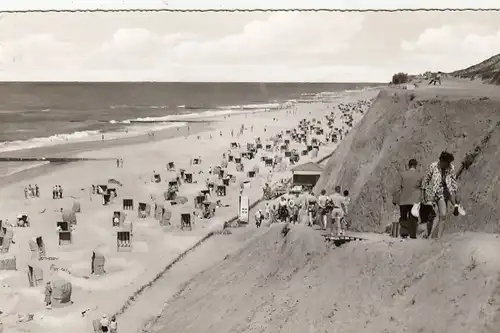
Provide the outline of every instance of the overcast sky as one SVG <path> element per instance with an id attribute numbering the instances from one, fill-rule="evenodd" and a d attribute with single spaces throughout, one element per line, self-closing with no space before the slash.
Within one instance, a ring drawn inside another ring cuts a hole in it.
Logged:
<path id="1" fill-rule="evenodd" d="M 387 82 L 395 71 L 416 73 L 428 70 L 453 71 L 481 61 L 500 52 L 500 12 L 435 12 L 403 13 L 112 13 L 4 14 L 0 20 L 0 80 L 18 80 L 163 81 L 333 81 L 337 82 L 356 81 Z M 218 0 L 169 0 L 168 8 L 235 8 L 270 7 L 279 8 L 302 7 L 342 8 L 368 8 L 370 1 L 294 0 Z M 105 8 L 166 7 L 161 0 L 109 0 L 105 1 L 89 0 L 1 0 L 0 9 L 69 8 Z M 376 2 L 378 8 L 453 7 L 459 8 L 470 7 L 471 1 L 430 1 L 385 0 Z M 499 0 L 475 0 L 474 7 L 493 8 Z"/>

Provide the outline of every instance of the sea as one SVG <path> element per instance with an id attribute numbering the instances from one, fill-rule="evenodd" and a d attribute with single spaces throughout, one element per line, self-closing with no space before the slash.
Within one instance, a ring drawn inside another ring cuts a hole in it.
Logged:
<path id="1" fill-rule="evenodd" d="M 294 103 L 306 103 L 317 100 L 321 96 L 336 96 L 365 89 L 372 89 L 381 85 L 376 83 L 211 83 L 105 82 L 94 83 L 88 82 L 0 82 L 0 153 L 12 152 L 16 150 L 41 147 L 74 142 L 101 140 L 103 133 L 107 139 L 144 134 L 151 131 L 186 125 L 186 121 L 245 112 L 257 112 L 282 108 Z"/>

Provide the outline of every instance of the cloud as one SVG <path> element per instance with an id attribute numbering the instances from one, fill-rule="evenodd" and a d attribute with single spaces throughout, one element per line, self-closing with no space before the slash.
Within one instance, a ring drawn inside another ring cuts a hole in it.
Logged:
<path id="1" fill-rule="evenodd" d="M 444 25 L 438 28 L 431 28 L 427 29 L 420 34 L 418 38 L 412 41 L 402 41 L 401 48 L 409 54 L 412 60 L 420 64 L 426 63 L 435 69 L 440 69 L 444 71 L 450 71 L 466 67 L 486 59 L 500 52 L 500 30 L 492 31 L 481 25 L 467 24 L 461 24 L 457 25 Z"/>
<path id="2" fill-rule="evenodd" d="M 111 80 L 115 77 L 104 77 L 111 73 L 128 72 L 120 74 L 121 77 L 134 77 L 138 80 L 154 77 L 161 80 L 244 80 L 258 79 L 258 75 L 280 81 L 288 77 L 295 77 L 294 71 L 301 72 L 307 76 L 302 80 L 322 80 L 326 72 L 332 74 L 332 68 L 337 68 L 337 73 L 345 73 L 342 63 L 349 51 L 350 42 L 362 30 L 363 14 L 321 13 L 274 13 L 264 20 L 256 20 L 246 24 L 241 31 L 221 37 L 208 39 L 198 35 L 182 33 L 160 35 L 146 29 L 138 28 L 125 28 L 115 31 L 111 39 L 100 45 L 89 45 L 76 40 L 64 41 L 55 39 L 52 35 L 29 35 L 19 39 L 3 43 L 0 55 L 3 72 L 0 76 L 25 76 L 29 73 L 34 76 L 50 75 L 49 79 L 56 80 L 67 79 L 71 76 L 78 80 L 89 76 Z M 317 70 L 324 66 L 324 72 Z M 336 79 L 334 74 L 329 80 Z M 325 64 L 324 59 L 330 59 Z"/>
<path id="3" fill-rule="evenodd" d="M 399 17 L 382 16 L 388 26 L 408 25 L 403 33 L 397 29 L 380 29 L 380 16 L 356 13 L 271 13 L 265 19 L 253 20 L 236 30 L 220 35 L 221 28 L 213 29 L 210 33 L 218 33 L 219 37 L 212 37 L 202 29 L 197 34 L 184 32 L 188 29 L 196 31 L 196 25 L 219 23 L 216 18 L 197 22 L 174 33 L 160 34 L 139 24 L 134 28 L 109 28 L 107 37 L 94 35 L 101 32 L 98 26 L 78 31 L 73 29 L 63 34 L 35 33 L 0 42 L 0 80 L 73 80 L 222 81 L 387 81 L 394 72 L 403 71 L 415 73 L 431 70 L 450 71 L 466 67 L 500 52 L 500 30 L 486 26 L 488 16 L 468 16 L 473 24 L 461 19 L 452 20 L 452 16 L 419 16 L 407 23 Z M 110 26 L 119 27 L 128 24 L 123 21 Z M 442 18 L 443 26 L 436 25 L 437 17 Z"/>

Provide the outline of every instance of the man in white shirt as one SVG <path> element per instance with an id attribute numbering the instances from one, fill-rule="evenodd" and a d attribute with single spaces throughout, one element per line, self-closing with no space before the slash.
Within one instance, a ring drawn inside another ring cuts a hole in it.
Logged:
<path id="1" fill-rule="evenodd" d="M 103 314 L 101 319 L 100 321 L 101 331 L 104 333 L 105 333 L 109 331 L 109 319 L 108 319 L 106 314 Z"/>
<path id="2" fill-rule="evenodd" d="M 322 226 L 321 226 L 323 230 L 326 230 L 327 224 L 327 205 L 328 197 L 326 194 L 326 190 L 324 189 L 320 191 L 322 192 L 318 198 L 318 203 L 320 219 L 322 224 Z"/>
<path id="3" fill-rule="evenodd" d="M 336 224 L 337 228 L 337 235 L 343 235 L 344 233 L 342 222 L 343 218 L 345 214 L 345 197 L 341 193 L 341 187 L 336 185 L 335 191 L 329 198 L 331 202 L 332 206 L 332 224 L 331 233 L 333 236 L 333 225 Z"/>
<path id="4" fill-rule="evenodd" d="M 315 217 L 315 213 L 317 202 L 317 200 L 312 191 L 307 195 L 305 202 L 305 204 L 308 216 L 308 226 L 312 226 Z"/>

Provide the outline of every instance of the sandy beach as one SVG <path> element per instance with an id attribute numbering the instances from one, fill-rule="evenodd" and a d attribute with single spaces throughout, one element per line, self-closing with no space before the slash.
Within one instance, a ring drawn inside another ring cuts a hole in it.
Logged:
<path id="1" fill-rule="evenodd" d="M 220 165 L 223 153 L 229 153 L 230 142 L 237 142 L 243 147 L 260 137 L 263 143 L 282 131 L 295 127 L 301 119 L 321 119 L 340 103 L 353 103 L 370 100 L 377 95 L 377 90 L 366 90 L 325 102 L 298 104 L 290 109 L 206 119 L 211 122 L 192 125 L 188 135 L 186 128 L 133 139 L 122 139 L 107 143 L 99 142 L 54 146 L 43 150 L 43 156 L 55 156 L 93 158 L 123 158 L 123 168 L 117 168 L 115 160 L 89 161 L 33 169 L 3 180 L 3 186 L 0 192 L 0 209 L 4 223 L 15 223 L 18 214 L 23 213 L 29 216 L 31 226 L 27 228 L 12 227 L 15 242 L 4 256 L 15 256 L 17 271 L 2 270 L 0 276 L 0 300 L 4 329 L 8 332 L 92 332 L 92 320 L 100 318 L 101 314 L 119 314 L 120 332 L 137 332 L 145 322 L 160 311 L 158 300 L 149 307 L 145 305 L 153 294 L 146 291 L 134 300 L 142 306 L 133 306 L 129 299 L 142 286 L 153 280 L 169 263 L 212 231 L 222 229 L 224 222 L 237 215 L 240 181 L 247 181 L 243 193 L 252 203 L 262 196 L 262 187 L 265 182 L 275 183 L 291 176 L 290 167 L 272 173 L 259 158 L 266 152 L 260 151 L 254 160 L 244 160 L 245 172 L 237 172 L 234 163 L 229 163 L 227 172 L 235 176 L 235 182 L 228 187 L 226 196 L 214 196 L 211 201 L 220 200 L 222 206 L 216 209 L 215 216 L 209 219 L 194 218 L 193 230 L 180 231 L 180 214 L 195 212 L 194 198 L 205 185 L 209 168 Z M 162 226 L 152 217 L 138 219 L 137 206 L 126 214 L 133 227 L 130 252 L 117 252 L 117 228 L 112 226 L 113 211 L 122 211 L 122 199 L 128 198 L 154 206 L 154 202 L 162 204 L 171 212 L 171 226 Z M 71 283 L 73 304 L 49 310 L 44 308 L 44 288 L 46 281 L 63 280 Z M 76 214 L 77 222 L 72 233 L 72 244 L 59 246 L 56 222 L 61 221 L 61 209 L 70 209 L 75 201 L 81 205 L 81 212 Z M 168 206 L 163 195 L 169 181 L 176 177 L 181 168 L 193 173 L 194 184 L 182 183 L 178 194 L 187 198 L 187 204 Z M 117 186 L 118 197 L 110 204 L 103 207 L 102 196 L 92 195 L 91 185 L 108 184 L 109 179 L 118 180 L 123 186 Z M 29 241 L 34 237 L 42 237 L 49 260 L 32 262 Z M 105 256 L 105 276 L 90 275 L 91 259 L 94 250 Z M 30 289 L 27 276 L 29 264 L 43 270 L 43 283 Z M 40 198 L 24 198 L 23 187 L 36 184 L 40 187 Z M 315 161 L 334 152 L 336 144 L 321 146 Z M 61 185 L 64 190 L 63 199 L 53 199 L 51 192 L 53 185 Z M 248 179 L 246 172 L 255 167 L 260 168 L 255 178 Z M 153 173 L 161 174 L 162 183 L 153 183 Z M 176 171 L 166 171 L 168 162 L 175 162 Z M 301 156 L 299 163 L 310 162 L 311 156 Z M 201 165 L 190 165 L 193 158 L 201 159 Z M 246 130 L 237 138 L 237 133 L 243 124 Z M 355 123 L 361 119 L 362 114 L 353 114 Z M 33 151 L 16 154 L 33 155 Z M 255 228 L 252 221 L 247 228 Z"/>
<path id="2" fill-rule="evenodd" d="M 351 202 L 347 219 L 351 223 L 348 234 L 360 238 L 339 246 L 325 240 L 321 231 L 301 225 L 277 224 L 259 230 L 236 250 L 228 249 L 222 259 L 191 279 L 172 297 L 168 296 L 162 312 L 154 317 L 142 332 L 146 333 L 251 332 L 480 332 L 489 333 L 498 332 L 500 316 L 498 209 L 498 145 L 500 141 L 499 96 L 491 86 L 473 84 L 447 79 L 439 86 L 423 85 L 413 89 L 394 87 L 383 89 L 360 122 L 340 144 L 329 159 L 315 190 L 327 189 L 331 194 L 333 185 L 341 185 L 350 190 Z M 415 239 L 392 238 L 387 228 L 399 220 L 399 207 L 393 204 L 392 190 L 397 186 L 397 176 L 411 157 L 420 160 L 422 172 L 446 148 L 454 153 L 460 195 L 468 213 L 464 216 L 451 215 L 442 238 L 435 240 L 423 239 L 424 233 Z M 246 236 L 235 231 L 232 236 L 220 236 L 232 241 Z"/>

